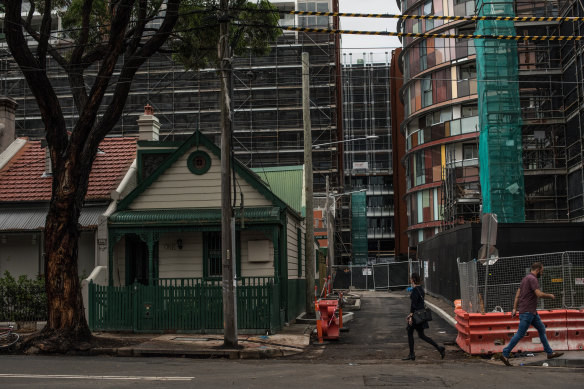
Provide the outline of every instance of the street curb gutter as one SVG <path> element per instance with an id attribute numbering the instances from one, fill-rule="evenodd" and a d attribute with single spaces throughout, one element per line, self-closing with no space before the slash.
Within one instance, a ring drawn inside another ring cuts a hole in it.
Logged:
<path id="1" fill-rule="evenodd" d="M 427 301 L 425 303 L 428 307 L 451 325 L 456 328 L 456 321 L 453 317 L 443 310 L 435 305 Z"/>

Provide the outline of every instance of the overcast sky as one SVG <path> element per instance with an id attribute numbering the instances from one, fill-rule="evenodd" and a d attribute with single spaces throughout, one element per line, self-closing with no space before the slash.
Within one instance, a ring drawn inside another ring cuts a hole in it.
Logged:
<path id="1" fill-rule="evenodd" d="M 363 52 L 367 53 L 367 61 L 369 61 L 369 53 L 374 52 L 374 61 L 385 61 L 385 52 L 391 53 L 394 48 L 401 46 L 398 37 L 355 35 L 342 34 L 342 43 L 343 53 L 347 53 L 347 63 L 349 60 L 348 54 L 353 52 L 353 62 L 363 58 Z M 340 12 L 372 13 L 380 13 L 399 14 L 400 12 L 395 0 L 339 0 L 339 8 Z M 342 17 L 340 20 L 340 28 L 348 30 L 389 31 L 396 31 L 397 19 L 363 18 L 354 18 Z"/>

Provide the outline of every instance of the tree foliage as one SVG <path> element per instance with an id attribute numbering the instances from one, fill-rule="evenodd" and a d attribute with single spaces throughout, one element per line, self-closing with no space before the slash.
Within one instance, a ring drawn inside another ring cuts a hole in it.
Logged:
<path id="1" fill-rule="evenodd" d="M 4 30 L 9 50 L 20 68 L 39 107 L 51 160 L 53 176 L 52 194 L 45 229 L 45 281 L 48 302 L 46 335 L 54 338 L 52 351 L 66 351 L 71 339 L 82 341 L 90 336 L 84 315 L 77 272 L 78 240 L 80 233 L 78 221 L 87 190 L 90 171 L 100 143 L 120 119 L 136 72 L 153 55 L 162 50 L 174 50 L 175 58 L 191 68 L 217 63 L 218 19 L 228 17 L 217 12 L 218 0 L 0 0 L 5 11 Z M 234 52 L 239 54 L 248 45 L 257 54 L 264 53 L 278 34 L 276 27 L 278 17 L 267 0 L 258 1 L 232 0 L 233 13 L 228 15 L 233 23 L 231 44 Z M 67 126 L 61 105 L 47 69 L 48 56 L 60 66 L 67 78 L 78 117 L 72 126 Z M 59 17 L 63 28 L 57 31 Z"/>

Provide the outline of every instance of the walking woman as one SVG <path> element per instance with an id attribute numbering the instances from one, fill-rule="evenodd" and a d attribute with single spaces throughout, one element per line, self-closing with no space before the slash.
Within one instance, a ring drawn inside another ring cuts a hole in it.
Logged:
<path id="1" fill-rule="evenodd" d="M 413 313 L 418 310 L 425 308 L 424 298 L 425 296 L 425 291 L 421 285 L 420 276 L 416 273 L 412 273 L 411 278 L 412 287 L 413 287 L 410 295 L 411 305 L 410 313 L 407 318 L 407 329 L 409 349 L 409 355 L 401 360 L 415 360 L 414 345 L 414 338 L 413 336 L 414 330 L 417 331 L 419 338 L 434 346 L 440 354 L 443 360 L 445 356 L 445 348 L 437 344 L 430 338 L 424 334 L 424 329 L 430 328 L 428 324 L 425 320 L 423 323 L 416 325 L 413 320 Z"/>

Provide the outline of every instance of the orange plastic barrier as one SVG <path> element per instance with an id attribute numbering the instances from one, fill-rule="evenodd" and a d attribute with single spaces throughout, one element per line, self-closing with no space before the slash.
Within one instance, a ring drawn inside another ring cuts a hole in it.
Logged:
<path id="1" fill-rule="evenodd" d="M 519 317 L 512 318 L 510 313 L 498 313 L 500 312 L 482 314 L 478 313 L 468 313 L 461 309 L 455 309 L 458 333 L 457 344 L 466 352 L 473 355 L 499 353 L 509 342 L 517 330 L 519 322 Z M 568 331 L 566 310 L 554 310 L 550 311 L 538 311 L 539 315 L 546 326 L 546 336 L 553 350 L 568 350 Z M 512 352 L 539 352 L 544 350 L 536 329 L 530 326 L 526 334 Z"/>
<path id="2" fill-rule="evenodd" d="M 317 307 L 320 313 L 320 326 L 322 330 L 322 339 L 339 339 L 340 331 L 340 321 L 339 317 L 336 313 L 339 303 L 338 299 L 320 299 L 317 303 Z"/>
<path id="3" fill-rule="evenodd" d="M 568 338 L 568 350 L 584 350 L 584 310 L 567 310 L 566 315 Z"/>

